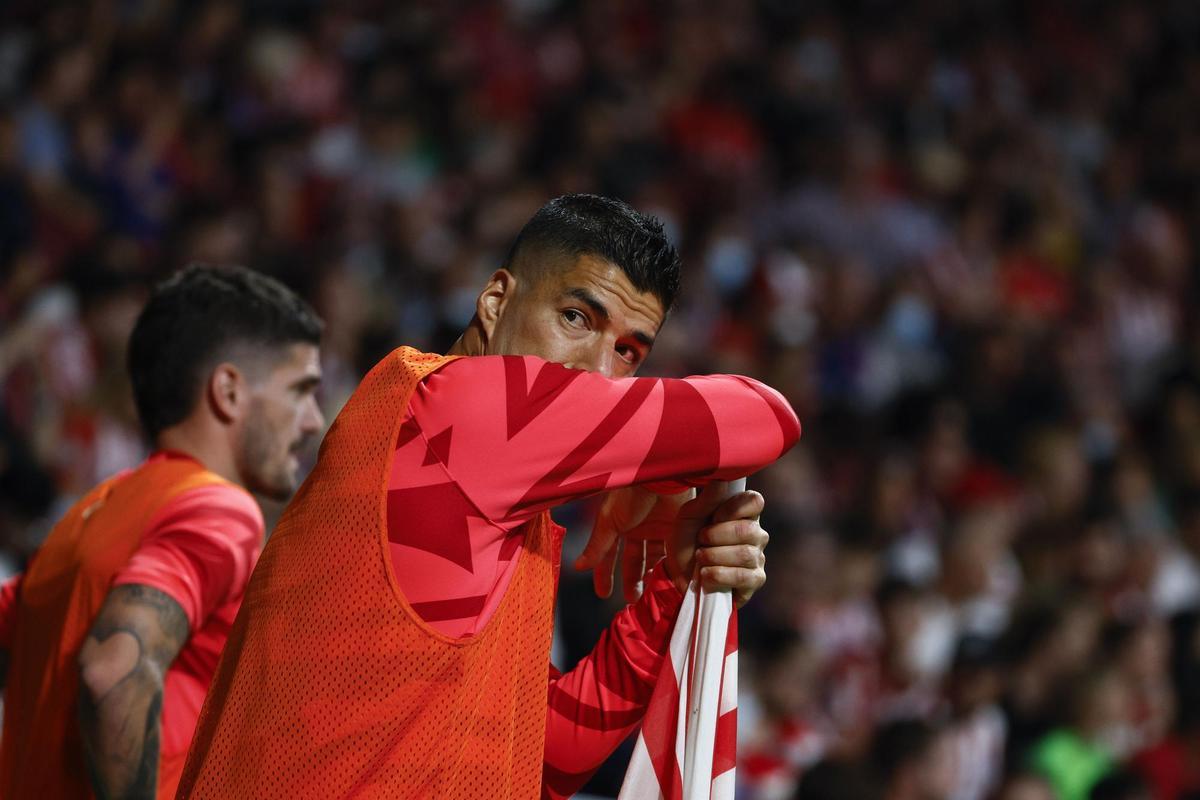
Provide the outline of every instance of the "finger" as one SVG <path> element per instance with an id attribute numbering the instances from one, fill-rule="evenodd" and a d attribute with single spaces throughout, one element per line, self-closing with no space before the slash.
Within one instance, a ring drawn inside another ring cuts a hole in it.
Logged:
<path id="1" fill-rule="evenodd" d="M 753 491 L 742 491 L 728 498 L 716 509 L 713 515 L 713 522 L 718 523 L 738 519 L 753 519 L 758 517 L 762 512 L 765 506 L 765 500 L 759 492 Z"/>
<path id="2" fill-rule="evenodd" d="M 696 562 L 702 567 L 725 567 L 755 569 L 762 567 L 765 563 L 765 556 L 760 549 L 751 545 L 739 544 L 733 545 L 700 548 L 696 552 Z"/>
<path id="3" fill-rule="evenodd" d="M 678 518 L 682 520 L 708 520 L 725 499 L 722 494 L 722 488 L 718 482 L 714 482 L 705 486 L 703 490 L 693 499 L 683 504 L 680 508 Z"/>
<path id="4" fill-rule="evenodd" d="M 700 531 L 697 537 L 699 544 L 706 547 L 727 545 L 744 544 L 752 545 L 760 550 L 764 550 L 769 541 L 769 535 L 757 520 L 738 519 L 707 526 Z"/>
<path id="5" fill-rule="evenodd" d="M 589 540 L 580 556 L 574 562 L 574 568 L 580 571 L 598 567 L 602 560 L 614 550 L 619 533 L 612 523 L 610 515 L 603 506 L 596 518 Z"/>
<path id="6" fill-rule="evenodd" d="M 700 569 L 700 579 L 702 588 L 709 592 L 731 590 L 736 604 L 740 607 L 759 589 L 765 584 L 766 579 L 765 570 L 717 566 L 708 566 Z"/>
<path id="7" fill-rule="evenodd" d="M 646 550 L 645 558 L 646 570 L 650 570 L 666 557 L 666 542 L 659 540 L 649 540 L 644 542 Z"/>
<path id="8" fill-rule="evenodd" d="M 644 542 L 626 540 L 622 564 L 622 578 L 624 598 L 628 604 L 634 602 L 642 595 L 643 579 L 646 563 Z"/>
<path id="9" fill-rule="evenodd" d="M 621 542 L 617 538 L 608 551 L 603 554 L 593 570 L 593 582 L 595 591 L 598 597 L 607 598 L 611 595 L 613 586 L 617 555 Z"/>

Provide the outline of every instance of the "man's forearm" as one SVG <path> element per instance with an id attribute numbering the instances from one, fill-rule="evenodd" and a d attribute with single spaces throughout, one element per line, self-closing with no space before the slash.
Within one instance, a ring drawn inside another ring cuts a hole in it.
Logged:
<path id="1" fill-rule="evenodd" d="M 659 565 L 647 581 L 645 594 L 638 602 L 622 610 L 601 637 L 594 650 L 571 671 L 552 680 L 550 687 L 545 751 L 543 797 L 567 797 L 574 793 L 642 720 L 683 598 Z"/>
<path id="2" fill-rule="evenodd" d="M 98 697 L 85 686 L 80 689 L 80 719 L 86 760 L 96 796 L 102 800 L 109 798 L 152 799 L 156 795 L 163 692 L 162 674 L 151 665 L 141 659 L 135 668 Z"/>
<path id="3" fill-rule="evenodd" d="M 116 586 L 110 593 L 78 656 L 80 721 L 86 761 L 97 798 L 131 798 L 153 800 L 157 791 L 160 735 L 165 673 L 190 633 L 186 615 L 176 600 L 149 586 L 130 584 Z"/>

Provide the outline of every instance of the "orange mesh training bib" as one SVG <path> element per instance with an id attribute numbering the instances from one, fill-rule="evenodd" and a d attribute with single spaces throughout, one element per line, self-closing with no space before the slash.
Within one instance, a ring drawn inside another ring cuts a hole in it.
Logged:
<path id="1" fill-rule="evenodd" d="M 78 654 L 118 572 L 132 556 L 154 514 L 173 497 L 186 490 L 225 481 L 190 458 L 171 458 L 147 462 L 137 469 L 103 482 L 75 504 L 50 533 L 23 579 L 5 695 L 2 745 L 0 749 L 0 796 L 6 800 L 92 797 L 91 786 L 85 763 L 78 719 Z M 173 795 L 174 784 L 160 786 L 164 795 Z"/>
<path id="2" fill-rule="evenodd" d="M 205 704 L 180 785 L 180 798 L 368 798 L 527 799 L 540 795 L 557 547 L 553 524 L 545 512 L 526 525 L 523 551 L 499 608 L 478 636 L 452 640 L 425 625 L 403 597 L 392 571 L 386 531 L 386 487 L 395 441 L 410 397 L 420 379 L 452 360 L 401 347 L 369 372 L 326 435 L 316 467 L 284 514 L 258 562 Z"/>

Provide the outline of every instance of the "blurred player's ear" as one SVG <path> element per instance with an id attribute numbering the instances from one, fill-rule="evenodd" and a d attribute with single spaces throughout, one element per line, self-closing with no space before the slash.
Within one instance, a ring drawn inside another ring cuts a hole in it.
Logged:
<path id="1" fill-rule="evenodd" d="M 505 269 L 500 269 L 493 273 L 477 300 L 476 313 L 481 325 L 485 340 L 485 348 L 493 339 L 496 327 L 507 305 L 515 294 L 518 280 L 512 273 Z"/>
<path id="2" fill-rule="evenodd" d="M 207 398 L 216 416 L 223 422 L 232 422 L 243 416 L 243 407 L 248 399 L 248 389 L 243 373 L 233 364 L 224 362 L 217 365 L 210 375 L 207 388 Z"/>

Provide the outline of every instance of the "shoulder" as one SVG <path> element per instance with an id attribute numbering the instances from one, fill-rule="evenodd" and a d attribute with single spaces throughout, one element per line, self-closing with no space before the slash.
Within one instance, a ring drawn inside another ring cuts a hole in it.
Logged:
<path id="1" fill-rule="evenodd" d="M 165 528 L 219 532 L 230 538 L 256 542 L 261 540 L 265 525 L 260 507 L 252 495 L 243 488 L 214 476 L 215 480 L 183 490 L 173 496 L 159 509 L 150 525 L 150 529 Z"/>

